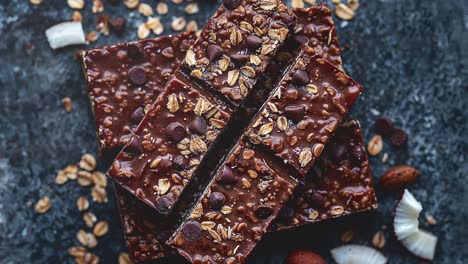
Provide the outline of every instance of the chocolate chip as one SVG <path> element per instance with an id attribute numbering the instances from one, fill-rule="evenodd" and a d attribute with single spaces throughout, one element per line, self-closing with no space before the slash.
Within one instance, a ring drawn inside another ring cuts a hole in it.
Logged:
<path id="1" fill-rule="evenodd" d="M 234 54 L 230 56 L 231 60 L 235 63 L 239 65 L 240 63 L 241 65 L 245 64 L 245 62 L 249 61 L 250 56 L 246 54 Z"/>
<path id="2" fill-rule="evenodd" d="M 114 30 L 115 33 L 119 36 L 121 36 L 123 33 L 125 29 L 126 19 L 123 17 L 118 17 L 116 18 L 110 18 L 109 20 L 109 24 L 110 28 Z"/>
<path id="3" fill-rule="evenodd" d="M 239 5 L 241 1 L 242 0 L 225 0 L 224 2 L 224 6 L 228 9 L 232 10 L 238 7 L 236 6 L 240 6 Z"/>
<path id="4" fill-rule="evenodd" d="M 391 140 L 391 144 L 396 147 L 400 147 L 404 145 L 405 144 L 407 140 L 407 136 L 405 132 L 401 129 L 400 128 L 396 128 L 393 132 L 390 139 Z"/>
<path id="5" fill-rule="evenodd" d="M 333 160 L 337 161 L 341 161 L 344 157 L 346 153 L 346 146 L 342 144 L 331 144 L 332 156 Z"/>
<path id="6" fill-rule="evenodd" d="M 128 75 L 131 82 L 136 85 L 141 85 L 145 83 L 146 81 L 146 72 L 144 68 L 140 66 L 134 66 L 129 70 Z"/>
<path id="7" fill-rule="evenodd" d="M 182 228 L 182 233 L 184 237 L 187 241 L 193 241 L 197 240 L 201 237 L 202 231 L 200 224 L 196 221 L 188 221 Z"/>
<path id="8" fill-rule="evenodd" d="M 170 155 L 165 155 L 167 156 L 163 156 L 157 167 L 157 168 L 159 172 L 166 171 L 171 169 L 173 165 L 173 161 L 172 163 Z"/>
<path id="9" fill-rule="evenodd" d="M 377 134 L 384 135 L 388 136 L 388 135 L 392 134 L 393 130 L 393 125 L 390 119 L 385 117 L 381 117 L 376 119 L 374 125 L 374 129 Z"/>
<path id="10" fill-rule="evenodd" d="M 315 190 L 308 190 L 305 195 L 306 199 L 310 206 L 318 208 L 322 208 L 325 206 L 326 200 L 324 196 L 322 194 Z"/>
<path id="11" fill-rule="evenodd" d="M 360 146 L 354 146 L 351 151 L 350 155 L 352 160 L 357 163 L 361 163 L 364 159 L 365 155 L 365 153 L 364 149 Z"/>
<path id="12" fill-rule="evenodd" d="M 285 111 L 286 116 L 295 122 L 298 122 L 303 119 L 305 112 L 305 107 L 302 105 L 290 105 L 286 107 L 285 107 L 284 111 Z"/>
<path id="13" fill-rule="evenodd" d="M 235 184 L 238 180 L 234 175 L 234 174 L 230 168 L 226 166 L 224 166 L 221 174 L 218 180 L 219 183 L 223 185 L 231 185 Z"/>
<path id="14" fill-rule="evenodd" d="M 210 207 L 214 210 L 219 210 L 225 203 L 225 197 L 222 193 L 218 192 L 212 192 L 208 198 L 208 203 Z"/>
<path id="15" fill-rule="evenodd" d="M 180 155 L 178 155 L 174 157 L 173 162 L 176 168 L 181 169 L 183 169 L 184 168 L 186 164 L 186 160 L 185 160 L 184 156 Z"/>
<path id="16" fill-rule="evenodd" d="M 184 126 L 178 122 L 172 122 L 166 127 L 166 131 L 167 135 L 175 141 L 177 142 L 184 138 L 186 132 Z"/>
<path id="17" fill-rule="evenodd" d="M 144 53 L 142 49 L 138 44 L 134 43 L 128 43 L 126 48 L 128 56 L 132 59 L 135 60 L 140 60 L 144 57 Z"/>
<path id="18" fill-rule="evenodd" d="M 302 45 L 303 44 L 308 43 L 309 40 L 310 39 L 303 35 L 294 35 L 294 39 L 297 43 Z"/>
<path id="19" fill-rule="evenodd" d="M 135 154 L 140 154 L 142 151 L 138 137 L 134 136 L 129 144 L 125 147 L 124 152 Z"/>
<path id="20" fill-rule="evenodd" d="M 217 45 L 209 45 L 207 48 L 207 56 L 210 62 L 211 61 L 218 59 L 222 54 L 222 48 Z"/>
<path id="21" fill-rule="evenodd" d="M 133 112 L 130 118 L 133 124 L 139 124 L 140 122 L 143 118 L 145 114 L 144 112 L 144 108 L 143 107 L 139 107 Z"/>
<path id="22" fill-rule="evenodd" d="M 292 82 L 297 85 L 304 85 L 308 83 L 310 79 L 309 78 L 306 72 L 302 70 L 297 70 L 293 73 L 292 78 Z"/>
<path id="23" fill-rule="evenodd" d="M 207 130 L 207 124 L 204 118 L 200 117 L 197 117 L 190 123 L 189 128 L 192 132 L 200 134 L 204 134 Z"/>
<path id="24" fill-rule="evenodd" d="M 255 210 L 255 212 L 256 216 L 262 219 L 266 219 L 272 215 L 273 214 L 273 210 L 270 206 L 266 205 L 259 205 Z"/>
<path id="25" fill-rule="evenodd" d="M 174 199 L 170 196 L 168 195 L 164 195 L 160 197 L 156 200 L 155 208 L 159 211 L 159 212 L 164 214 L 169 212 L 170 210 L 170 209 L 174 203 Z"/>
<path id="26" fill-rule="evenodd" d="M 250 50 L 254 50 L 258 48 L 262 43 L 262 39 L 259 37 L 255 35 L 250 35 L 246 37 L 246 43 L 248 47 Z"/>

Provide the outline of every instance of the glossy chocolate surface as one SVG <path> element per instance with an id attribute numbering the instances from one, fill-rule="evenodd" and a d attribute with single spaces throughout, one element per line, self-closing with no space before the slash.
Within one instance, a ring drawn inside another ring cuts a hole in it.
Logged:
<path id="1" fill-rule="evenodd" d="M 260 151 L 250 148 L 241 140 L 233 149 L 225 162 L 216 173 L 215 177 L 196 204 L 188 217 L 167 244 L 177 248 L 180 254 L 193 263 L 244 263 L 247 257 L 256 244 L 263 236 L 267 232 L 267 228 L 289 197 L 296 183 L 290 179 L 283 165 L 275 163 L 271 156 Z"/>
<path id="2" fill-rule="evenodd" d="M 191 50 L 189 50 L 181 68 L 188 75 L 204 84 L 202 86 L 221 94 L 234 105 L 239 105 L 248 94 L 257 80 L 258 75 L 262 73 L 281 45 L 285 40 L 294 19 L 292 12 L 279 0 L 267 0 L 263 1 L 247 0 L 240 0 L 231 5 L 231 1 L 225 1 L 208 22 Z"/>
<path id="3" fill-rule="evenodd" d="M 231 110 L 214 97 L 204 92 L 196 85 L 179 74 L 175 74 L 169 81 L 164 89 L 135 132 L 132 139 L 119 154 L 113 163 L 107 174 L 132 193 L 161 213 L 166 214 L 170 211 L 174 203 L 189 180 L 205 154 L 210 148 L 231 115 Z M 198 126 L 203 122 L 203 129 Z"/>
<path id="4" fill-rule="evenodd" d="M 187 50 L 195 40 L 195 34 L 187 32 L 175 35 L 143 40 L 135 42 L 117 44 L 111 46 L 98 48 L 86 51 L 83 56 L 84 70 L 88 85 L 88 89 L 97 128 L 100 150 L 119 149 L 126 144 L 137 125 L 163 88 L 169 78 L 177 69 Z"/>
<path id="5" fill-rule="evenodd" d="M 317 157 L 319 157 L 325 145 L 349 110 L 363 88 L 341 71 L 317 55 L 311 57 L 311 48 L 305 47 L 303 54 L 299 56 L 292 67 L 285 74 L 279 85 L 260 110 L 247 133 L 249 138 L 252 143 L 261 145 L 271 150 L 286 163 L 291 164 L 303 177 L 311 169 Z"/>
<path id="6" fill-rule="evenodd" d="M 377 208 L 377 201 L 374 189 L 373 179 L 361 132 L 360 123 L 356 120 L 349 120 L 340 126 L 311 171 L 304 180 L 301 180 L 292 197 L 282 210 L 279 216 L 271 226 L 271 230 L 285 229 L 354 213 Z"/>

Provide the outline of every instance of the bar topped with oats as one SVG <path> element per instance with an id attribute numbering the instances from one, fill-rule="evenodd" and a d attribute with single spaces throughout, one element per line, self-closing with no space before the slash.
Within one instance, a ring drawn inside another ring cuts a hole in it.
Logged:
<path id="1" fill-rule="evenodd" d="M 279 0 L 226 0 L 207 23 L 193 47 L 187 53 L 185 60 L 181 66 L 182 71 L 201 83 L 203 87 L 221 93 L 225 99 L 234 105 L 239 105 L 252 89 L 260 73 L 264 72 L 265 68 L 278 49 L 285 40 L 294 19 L 292 12 Z"/>

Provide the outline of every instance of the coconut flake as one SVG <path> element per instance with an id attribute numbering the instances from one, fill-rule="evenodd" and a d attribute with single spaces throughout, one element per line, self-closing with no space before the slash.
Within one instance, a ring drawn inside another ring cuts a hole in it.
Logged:
<path id="1" fill-rule="evenodd" d="M 72 22 L 64 22 L 53 26 L 47 29 L 45 32 L 47 38 L 50 46 L 53 49 L 55 49 L 71 45 L 85 44 L 86 43 L 85 39 L 85 35 L 82 26 L 81 22 L 76 21 Z"/>
<path id="2" fill-rule="evenodd" d="M 363 264 L 383 264 L 387 263 L 387 258 L 382 254 L 378 251 L 373 248 L 365 246 L 359 245 L 350 244 L 350 245 L 341 246 L 331 250 L 331 253 L 333 258 L 337 264 L 352 264 L 356 263 Z"/>
<path id="3" fill-rule="evenodd" d="M 399 241 L 412 253 L 417 256 L 425 259 L 432 260 L 434 256 L 437 242 L 437 237 L 426 231 L 420 230 L 418 226 L 419 224 L 418 219 L 419 215 L 422 210 L 422 206 L 408 190 L 405 190 L 402 198 L 397 206 L 394 222 L 394 227 L 395 233 Z"/>

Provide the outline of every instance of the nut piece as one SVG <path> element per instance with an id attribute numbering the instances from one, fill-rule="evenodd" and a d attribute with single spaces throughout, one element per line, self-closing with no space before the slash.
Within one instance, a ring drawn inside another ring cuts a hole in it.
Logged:
<path id="1" fill-rule="evenodd" d="M 50 197 L 46 197 L 48 196 L 44 197 L 39 200 L 38 201 L 35 206 L 35 211 L 40 214 L 47 212 L 51 207 L 51 202 L 49 198 Z"/>
<path id="2" fill-rule="evenodd" d="M 368 146 L 368 151 L 370 155 L 375 156 L 379 154 L 382 151 L 383 147 L 383 141 L 381 136 L 380 135 L 376 135 L 369 141 Z"/>
<path id="3" fill-rule="evenodd" d="M 420 171 L 410 166 L 403 165 L 399 166 L 393 167 L 387 170 L 380 179 L 379 183 L 381 190 L 388 192 L 397 191 L 402 189 L 409 184 L 415 181 L 421 173 Z"/>

